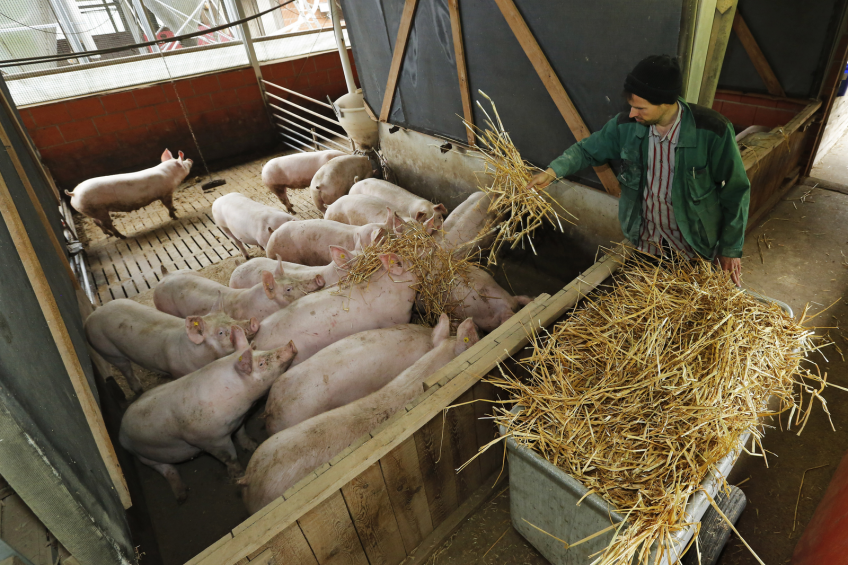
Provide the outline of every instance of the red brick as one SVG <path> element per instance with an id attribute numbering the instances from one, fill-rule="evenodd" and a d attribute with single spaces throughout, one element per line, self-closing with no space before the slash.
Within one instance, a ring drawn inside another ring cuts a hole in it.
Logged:
<path id="1" fill-rule="evenodd" d="M 130 127 L 134 127 L 142 125 L 149 125 L 159 121 L 159 117 L 155 107 L 146 107 L 129 111 L 124 114 L 126 117 Z"/>
<path id="2" fill-rule="evenodd" d="M 757 125 L 761 125 L 769 127 L 775 127 L 784 125 L 794 117 L 794 113 L 790 111 L 773 108 L 758 108 L 753 123 Z"/>
<path id="3" fill-rule="evenodd" d="M 99 97 L 89 97 L 70 101 L 66 103 L 66 107 L 69 113 L 74 120 L 78 120 L 103 115 L 105 111 Z"/>
<path id="4" fill-rule="evenodd" d="M 734 103 L 725 101 L 722 107 L 722 114 L 735 125 L 747 127 L 754 124 L 754 118 L 756 107 L 747 105 Z"/>
<path id="5" fill-rule="evenodd" d="M 120 145 L 118 138 L 116 134 L 111 133 L 109 134 L 101 135 L 86 141 L 86 149 L 92 153 L 101 157 L 105 154 L 117 154 L 123 151 Z"/>
<path id="6" fill-rule="evenodd" d="M 73 141 L 95 136 L 99 133 L 90 119 L 86 119 L 78 121 L 62 124 L 59 127 L 64 139 L 68 141 Z"/>
<path id="7" fill-rule="evenodd" d="M 202 127 L 211 133 L 217 131 L 219 127 L 230 121 L 227 112 L 222 109 L 206 112 L 201 115 L 199 120 L 198 120 Z"/>
<path id="8" fill-rule="evenodd" d="M 237 90 L 237 94 L 239 99 L 242 103 L 248 102 L 256 100 L 261 100 L 261 94 L 258 85 L 251 85 L 242 87 Z"/>
<path id="9" fill-rule="evenodd" d="M 716 92 L 715 97 L 717 99 L 732 101 L 736 101 L 737 102 L 741 100 L 741 95 L 737 94 L 730 93 L 724 92 Z"/>
<path id="10" fill-rule="evenodd" d="M 123 112 L 137 107 L 132 92 L 128 91 L 104 95 L 100 98 L 104 107 L 108 113 L 112 113 Z"/>
<path id="11" fill-rule="evenodd" d="M 224 90 L 210 94 L 215 108 L 222 108 L 238 104 L 239 98 L 236 90 L 231 89 L 229 90 Z"/>
<path id="12" fill-rule="evenodd" d="M 109 115 L 97 117 L 93 119 L 94 124 L 101 135 L 112 133 L 126 129 L 130 126 L 124 114 L 112 114 Z"/>
<path id="13" fill-rule="evenodd" d="M 19 114 L 21 118 L 23 124 L 25 128 L 29 130 L 33 130 L 37 127 L 33 118 L 28 109 L 19 109 Z"/>
<path id="14" fill-rule="evenodd" d="M 186 109 L 189 115 L 205 112 L 211 110 L 213 107 L 211 96 L 207 95 L 188 98 L 184 101 Z"/>
<path id="15" fill-rule="evenodd" d="M 60 124 L 70 121 L 72 119 L 64 103 L 55 103 L 28 108 L 36 126 L 41 127 Z"/>
<path id="16" fill-rule="evenodd" d="M 191 83 L 195 94 L 205 94 L 217 91 L 221 88 L 218 81 L 218 77 L 215 75 L 208 75 L 193 79 L 192 78 Z"/>
<path id="17" fill-rule="evenodd" d="M 149 142 L 151 137 L 147 125 L 125 130 L 118 133 L 118 138 L 121 144 L 127 145 L 133 147 Z"/>
<path id="18" fill-rule="evenodd" d="M 180 129 L 177 124 L 174 120 L 168 120 L 161 122 L 159 122 L 152 127 L 158 134 L 163 135 L 171 135 L 177 133 Z M 186 130 L 187 134 L 187 128 L 185 127 L 183 121 L 183 125 L 182 129 Z"/>
<path id="19" fill-rule="evenodd" d="M 275 80 L 281 80 L 295 75 L 295 61 L 284 61 L 286 62 L 276 63 L 262 67 L 263 76 L 267 76 L 271 77 Z"/>
<path id="20" fill-rule="evenodd" d="M 315 57 L 306 57 L 305 59 L 299 60 L 293 62 L 295 66 L 295 74 L 307 74 L 315 72 L 318 70 L 315 64 Z"/>
<path id="21" fill-rule="evenodd" d="M 720 100 L 714 99 L 712 106 L 712 110 L 716 111 L 717 112 L 723 114 L 722 108 L 723 104 L 724 103 Z"/>
<path id="22" fill-rule="evenodd" d="M 327 70 L 333 68 L 341 68 L 341 64 L 340 55 L 336 52 L 330 53 L 316 57 L 314 61 L 317 70 Z"/>
<path id="23" fill-rule="evenodd" d="M 157 108 L 160 119 L 166 120 L 164 119 L 182 118 L 184 115 L 181 107 L 179 101 L 172 101 L 174 102 L 169 102 L 158 105 Z"/>
<path id="24" fill-rule="evenodd" d="M 39 150 L 43 158 L 54 174 L 59 170 L 63 169 L 67 161 L 73 163 L 83 155 L 86 143 L 81 140 L 53 146 Z"/>
<path id="25" fill-rule="evenodd" d="M 66 142 L 57 126 L 51 126 L 47 128 L 38 128 L 31 132 L 31 136 L 35 144 L 39 149 L 63 143 Z"/>
<path id="26" fill-rule="evenodd" d="M 321 71 L 308 75 L 309 87 L 321 87 L 326 85 L 330 83 L 329 77 L 326 71 Z"/>
<path id="27" fill-rule="evenodd" d="M 139 108 L 164 103 L 166 99 L 165 93 L 160 85 L 156 85 L 150 87 L 134 90 L 132 92 L 135 99 L 136 103 Z"/>
<path id="28" fill-rule="evenodd" d="M 346 84 L 344 73 L 344 70 L 341 67 L 328 70 L 327 73 L 329 77 L 330 83 Z"/>
<path id="29" fill-rule="evenodd" d="M 802 104 L 800 104 L 788 101 L 778 100 L 776 106 L 777 108 L 789 110 L 797 113 L 799 111 L 804 107 Z"/>
<path id="30" fill-rule="evenodd" d="M 190 80 L 176 81 L 176 90 L 178 95 L 182 98 L 186 98 L 194 95 L 195 93 L 192 85 Z"/>
<path id="31" fill-rule="evenodd" d="M 777 101 L 771 99 L 752 96 L 744 96 L 744 94 L 741 98 L 741 102 L 743 103 L 765 108 L 772 108 L 776 107 Z"/>

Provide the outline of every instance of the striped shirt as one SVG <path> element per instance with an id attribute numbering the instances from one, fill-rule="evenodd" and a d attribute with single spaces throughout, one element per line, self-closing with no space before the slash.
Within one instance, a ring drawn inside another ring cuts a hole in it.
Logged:
<path id="1" fill-rule="evenodd" d="M 678 227 L 672 204 L 672 185 L 674 173 L 675 153 L 680 133 L 682 110 L 679 103 L 676 119 L 664 136 L 660 135 L 655 125 L 650 126 L 647 177 L 642 205 L 643 219 L 640 234 L 640 240 L 637 248 L 641 251 L 655 255 L 663 255 L 663 240 L 666 247 L 679 251 L 691 259 L 698 256 L 686 241 Z"/>

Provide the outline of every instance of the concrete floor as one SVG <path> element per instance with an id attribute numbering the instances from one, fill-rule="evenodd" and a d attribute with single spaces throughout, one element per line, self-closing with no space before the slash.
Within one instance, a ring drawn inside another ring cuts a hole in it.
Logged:
<path id="1" fill-rule="evenodd" d="M 798 315 L 808 303 L 814 313 L 835 302 L 831 309 L 814 320 L 821 334 L 829 333 L 835 344 L 824 351 L 827 361 L 820 356 L 811 357 L 834 384 L 848 386 L 848 366 L 841 354 L 848 351 L 848 261 L 842 253 L 848 253 L 848 195 L 799 185 L 793 188 L 768 216 L 747 235 L 743 258 L 744 286 L 788 303 Z M 742 455 L 729 479 L 730 484 L 740 484 L 748 499 L 748 505 L 737 526 L 743 537 L 765 563 L 772 565 L 788 563 L 797 542 L 810 519 L 848 445 L 848 393 L 830 388 L 824 392 L 836 431 L 832 431 L 825 414 L 818 405 L 801 437 L 776 427 L 766 433 L 763 444 L 770 453 L 767 468 L 762 458 Z M 432 565 L 487 564 L 495 563 L 541 565 L 547 562 L 508 524 L 509 490 L 505 488 L 466 522 L 435 556 Z M 758 562 L 734 535 L 719 561 L 721 565 L 746 565 Z M 848 153 L 847 149 L 822 163 L 829 168 L 826 172 L 814 172 L 817 176 L 845 184 L 848 175 L 837 176 L 837 170 L 848 171 Z M 827 464 L 806 474 L 797 509 L 797 522 L 793 516 L 804 470 Z"/>

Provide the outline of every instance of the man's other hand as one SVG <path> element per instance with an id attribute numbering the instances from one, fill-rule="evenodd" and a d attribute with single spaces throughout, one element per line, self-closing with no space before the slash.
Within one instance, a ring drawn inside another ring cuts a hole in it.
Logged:
<path id="1" fill-rule="evenodd" d="M 723 271 L 730 272 L 732 280 L 737 287 L 741 287 L 741 258 L 730 258 L 718 255 L 717 259 Z"/>
<path id="2" fill-rule="evenodd" d="M 526 189 L 536 188 L 543 189 L 556 179 L 556 174 L 553 169 L 549 168 L 543 172 L 536 174 L 528 183 L 525 188 Z"/>

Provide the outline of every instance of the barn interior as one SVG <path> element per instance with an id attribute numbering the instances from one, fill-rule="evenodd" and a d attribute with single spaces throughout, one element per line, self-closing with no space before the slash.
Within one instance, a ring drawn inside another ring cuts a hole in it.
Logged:
<path id="1" fill-rule="evenodd" d="M 848 262 L 844 227 L 848 219 L 848 102 L 848 2 L 840 0 L 777 4 L 760 0 L 563 1 L 489 0 L 272 1 L 260 0 L 40 0 L 34 4 L 8 0 L 0 12 L 0 131 L 5 150 L 0 156 L 0 250 L 4 272 L 0 286 L 0 564 L 18 564 L 330 564 L 591 563 L 583 554 L 603 550 L 611 538 L 602 536 L 578 548 L 577 525 L 562 539 L 546 525 L 524 527 L 517 510 L 528 487 L 511 469 L 516 456 L 499 442 L 472 458 L 501 435 L 491 416 L 494 405 L 512 406 L 510 394 L 490 381 L 528 355 L 535 340 L 613 284 L 627 264 L 619 213 L 621 163 L 615 160 L 559 179 L 544 190 L 548 203 L 568 213 L 499 250 L 496 263 L 481 263 L 506 295 L 530 297 L 469 349 L 423 380 L 415 398 L 255 513 L 246 506 L 244 483 L 206 451 L 177 464 L 189 495 L 179 503 L 164 477 L 121 444 L 123 414 L 140 398 L 117 366 L 105 361 L 86 337 L 85 319 L 111 302 L 129 300 L 151 309 L 164 272 L 191 271 L 226 287 L 245 257 L 212 212 L 215 200 L 235 192 L 279 213 L 288 209 L 262 176 L 269 161 L 331 151 L 367 157 L 375 175 L 451 212 L 493 183 L 482 132 L 497 121 L 534 172 L 629 108 L 621 90 L 624 78 L 637 62 L 650 53 L 676 55 L 682 72 L 681 99 L 717 111 L 730 123 L 751 190 L 742 260 L 742 288 L 785 304 L 796 316 L 817 314 L 812 328 L 831 345 L 809 355 L 827 382 L 801 434 L 776 417 L 763 417 L 760 450 L 733 450 L 725 498 L 712 494 L 727 516 L 703 508 L 689 550 L 662 563 L 826 563 L 840 512 L 838 489 L 846 477 L 846 375 Z M 70 194 L 89 179 L 134 173 L 158 165 L 163 149 L 192 160 L 191 170 L 173 191 L 174 218 L 162 200 L 111 215 L 118 239 L 73 205 Z M 324 219 L 307 182 L 287 190 L 296 221 Z M 263 397 L 244 415 L 247 434 L 260 445 L 269 440 Z M 180 380 L 134 363 L 145 394 Z M 247 469 L 255 451 L 237 446 L 238 463 Z M 267 256 L 262 244 L 245 243 L 250 259 Z"/>

